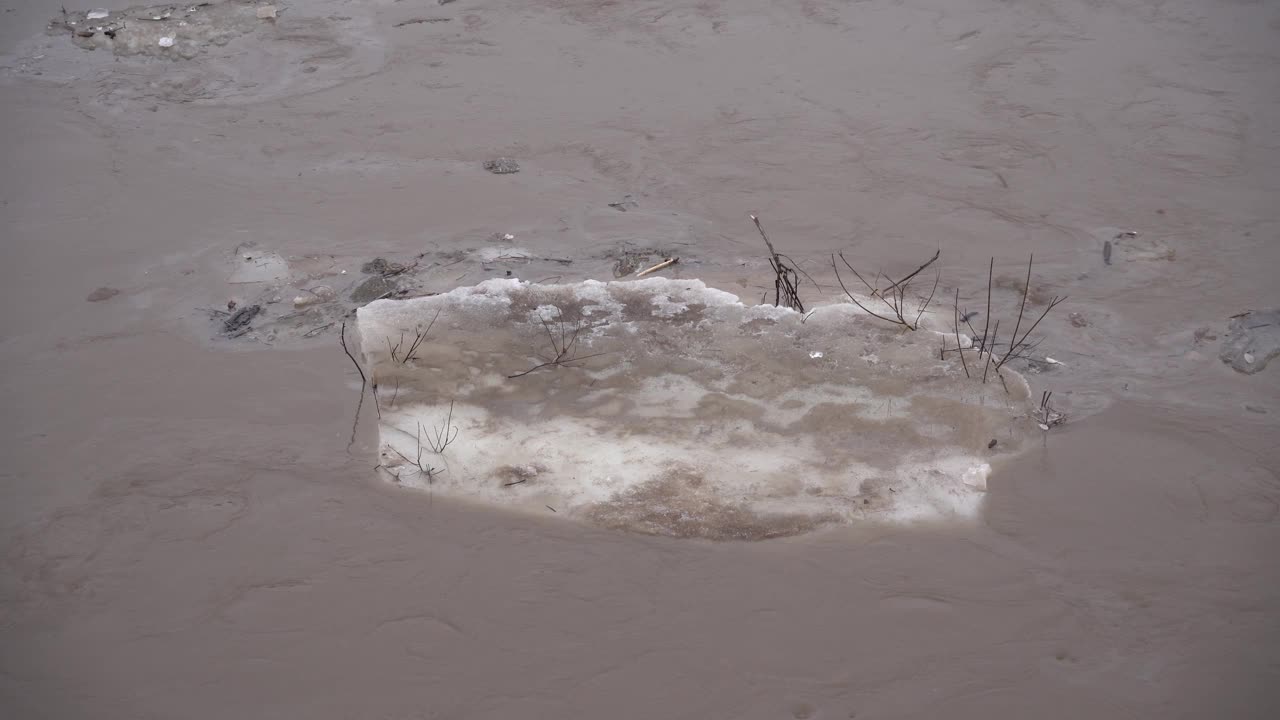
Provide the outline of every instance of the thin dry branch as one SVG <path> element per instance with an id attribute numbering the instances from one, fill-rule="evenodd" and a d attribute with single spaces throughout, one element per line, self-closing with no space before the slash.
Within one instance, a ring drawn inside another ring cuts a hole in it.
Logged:
<path id="1" fill-rule="evenodd" d="M 1059 297 L 1055 296 L 1045 308 L 1039 317 L 1020 338 L 1012 341 L 1009 352 L 999 361 L 998 366 L 1003 366 L 1008 360 L 1026 357 L 1041 343 L 1040 339 L 1029 345 L 1027 340 L 1030 335 L 1050 311 L 1059 304 L 1067 299 L 1067 296 Z"/>
<path id="2" fill-rule="evenodd" d="M 1067 421 L 1067 414 L 1054 409 L 1051 402 L 1052 391 L 1046 391 L 1042 393 L 1042 399 L 1039 408 L 1033 415 L 1038 424 L 1041 429 L 1046 431 Z"/>
<path id="3" fill-rule="evenodd" d="M 679 257 L 670 257 L 650 267 L 640 271 L 635 274 L 635 278 L 640 278 L 673 265 L 679 262 Z"/>
<path id="4" fill-rule="evenodd" d="M 986 312 L 982 337 L 982 345 L 979 350 L 979 357 L 981 357 L 982 352 L 986 347 L 986 342 L 988 337 L 988 329 L 990 328 L 991 314 L 991 307 L 992 285 L 994 262 L 994 257 L 991 257 L 989 264 L 988 286 Z"/>
<path id="5" fill-rule="evenodd" d="M 777 252 L 763 228 L 757 216 L 751 215 L 752 220 L 770 252 L 769 262 L 775 274 L 775 300 L 774 305 L 788 307 L 802 313 L 806 312 L 798 293 L 798 289 L 800 282 L 800 273 L 789 259 Z"/>
<path id="6" fill-rule="evenodd" d="M 1013 332 L 1012 337 L 1016 340 L 1025 309 L 1026 303 L 1029 293 L 1033 259 L 1035 255 L 1031 254 L 1029 260 L 1026 280 L 1024 284 L 1022 299 L 1018 316 Z M 1011 349 L 1015 345 L 1011 344 Z M 999 368 L 999 363 L 996 367 Z"/>
<path id="7" fill-rule="evenodd" d="M 1021 336 L 1017 335 L 1024 316 L 1029 292 L 1033 258 L 1033 254 L 1029 260 L 1027 274 L 1023 289 L 1019 312 L 1013 334 L 1009 343 L 1009 349 L 996 364 L 997 370 L 1004 366 L 1009 360 L 1027 356 L 1039 342 L 1028 346 L 1027 341 L 1031 334 L 1052 309 L 1068 298 L 1066 296 L 1060 297 L 1054 296 L 1034 323 Z"/>
<path id="8" fill-rule="evenodd" d="M 353 364 L 356 368 L 362 379 L 362 383 L 360 397 L 354 419 L 349 447 L 355 443 L 356 433 L 359 418 L 368 382 L 363 370 L 349 349 L 345 340 L 345 321 L 341 324 L 340 337 L 340 343 L 342 348 Z"/>
<path id="9" fill-rule="evenodd" d="M 986 383 L 989 371 L 994 353 L 989 350 L 987 354 L 987 361 L 984 367 L 983 378 L 983 383 Z M 998 333 L 999 324 L 999 320 L 997 320 L 992 331 L 989 348 L 995 348 L 995 340 Z"/>
<path id="10" fill-rule="evenodd" d="M 940 281 L 940 272 L 935 274 L 935 282 L 928 297 L 924 302 L 920 304 L 915 320 L 915 325 L 918 329 L 920 320 L 933 298 Z"/>
<path id="11" fill-rule="evenodd" d="M 433 452 L 437 454 L 442 454 L 447 447 L 456 439 L 460 429 L 451 424 L 452 414 L 454 407 L 454 401 L 451 401 L 446 421 L 441 427 L 433 430 L 434 438 L 429 433 L 427 436 L 428 445 Z M 421 435 L 423 428 L 419 423 L 419 434 Z"/>
<path id="12" fill-rule="evenodd" d="M 900 285 L 906 284 L 922 271 L 927 268 L 939 259 L 940 255 L 940 248 L 931 258 L 911 273 L 899 281 L 893 283 L 885 290 L 891 290 Z"/>
<path id="13" fill-rule="evenodd" d="M 899 321 L 883 316 L 871 310 L 861 303 L 846 287 L 841 276 L 835 261 L 836 254 L 832 254 L 831 259 L 831 263 L 839 284 L 842 289 L 851 302 L 868 314 L 885 321 L 896 324 L 900 324 Z M 854 274 L 869 288 L 871 287 L 848 263 L 841 253 L 839 257 Z M 872 289 L 874 295 L 874 289 Z"/>
<path id="14" fill-rule="evenodd" d="M 957 287 L 956 292 L 954 316 L 954 328 L 957 346 L 957 351 L 959 352 L 964 370 L 967 378 L 971 377 L 967 366 L 967 362 L 965 358 L 964 351 L 960 341 L 959 326 L 959 310 L 958 306 L 959 296 L 959 290 Z"/>
<path id="15" fill-rule="evenodd" d="M 438 309 L 433 318 L 425 329 L 416 333 L 414 341 L 409 347 L 400 361 L 402 364 L 406 364 L 416 359 L 416 353 L 421 347 L 431 329 L 441 313 L 442 309 Z"/>
<path id="16" fill-rule="evenodd" d="M 839 284 L 851 302 L 872 316 L 913 331 L 918 329 L 920 320 L 935 296 L 941 273 L 935 273 L 935 282 L 928 297 L 920 296 L 915 319 L 910 321 L 906 315 L 907 309 L 906 296 L 912 280 L 924 270 L 937 261 L 940 256 L 940 249 L 931 258 L 905 277 L 897 281 L 890 280 L 890 284 L 884 289 L 878 288 L 881 275 L 877 274 L 875 286 L 868 282 L 852 265 L 842 253 L 838 254 L 841 261 L 870 292 L 870 297 L 879 299 L 892 311 L 893 317 L 887 317 L 871 310 L 864 305 L 847 289 L 835 260 L 837 255 L 832 255 L 831 263 Z"/>
<path id="17" fill-rule="evenodd" d="M 571 334 L 567 332 L 564 320 L 560 318 L 558 337 L 544 317 L 540 319 L 547 334 L 553 355 L 552 359 L 534 366 L 528 370 L 507 376 L 511 379 L 519 378 L 546 367 L 554 367 L 567 366 L 571 364 L 606 354 L 602 352 L 578 357 L 576 349 L 578 338 L 582 328 L 581 319 L 577 322 Z"/>

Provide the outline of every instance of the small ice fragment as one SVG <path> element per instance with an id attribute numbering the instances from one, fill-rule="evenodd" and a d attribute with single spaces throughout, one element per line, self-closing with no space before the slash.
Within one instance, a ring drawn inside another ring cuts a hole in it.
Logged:
<path id="1" fill-rule="evenodd" d="M 1243 358 L 1247 364 L 1253 364 L 1255 360 L 1254 355 L 1247 352 L 1243 354 Z"/>
<path id="2" fill-rule="evenodd" d="M 1065 364 L 1053 358 L 1046 356 L 1045 360 L 1048 364 L 1055 365 L 1063 365 Z"/>
<path id="3" fill-rule="evenodd" d="M 811 351 L 808 356 L 812 359 L 819 359 L 824 357 L 824 353 L 820 351 Z"/>
<path id="4" fill-rule="evenodd" d="M 107 18 L 110 14 L 108 10 L 104 9 L 96 9 L 88 12 L 86 18 L 91 20 Z"/>
<path id="5" fill-rule="evenodd" d="M 1041 423 L 1040 422 L 1039 426 L 1043 431 L 1047 431 L 1050 429 L 1048 425 Z"/>
<path id="6" fill-rule="evenodd" d="M 273 5 L 257 7 L 256 14 L 257 18 L 262 19 L 273 19 L 277 17 L 277 8 Z"/>
<path id="7" fill-rule="evenodd" d="M 516 238 L 513 234 L 509 233 L 506 233 L 503 235 L 503 239 L 507 241 L 512 241 Z"/>
<path id="8" fill-rule="evenodd" d="M 163 36 L 159 38 L 158 43 L 160 47 L 168 48 L 174 46 L 174 38 L 170 36 Z"/>
<path id="9" fill-rule="evenodd" d="M 991 471 L 990 465 L 985 463 L 974 466 L 965 471 L 962 477 L 962 481 L 967 485 L 983 491 L 987 490 L 987 479 Z"/>

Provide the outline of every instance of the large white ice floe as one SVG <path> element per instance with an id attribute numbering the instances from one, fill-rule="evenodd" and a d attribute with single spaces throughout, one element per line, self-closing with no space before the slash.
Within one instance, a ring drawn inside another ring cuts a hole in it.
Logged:
<path id="1" fill-rule="evenodd" d="M 744 306 L 737 297 L 693 281 L 656 278 L 630 282 L 542 285 L 502 279 L 410 301 L 379 300 L 357 311 L 363 363 L 377 388 L 381 474 L 407 486 L 634 531 L 685 537 L 756 539 L 796 534 L 834 523 L 971 518 L 980 511 L 992 454 L 1015 451 L 1022 444 L 1028 391 L 1023 381 L 1005 370 L 1007 383 L 966 378 L 957 354 L 939 351 L 956 337 L 925 330 L 909 332 L 870 317 L 850 304 L 823 306 L 809 316 L 769 305 Z"/>

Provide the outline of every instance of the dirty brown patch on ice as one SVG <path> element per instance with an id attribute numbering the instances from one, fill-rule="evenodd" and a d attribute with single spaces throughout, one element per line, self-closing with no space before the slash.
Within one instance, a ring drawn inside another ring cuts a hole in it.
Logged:
<path id="1" fill-rule="evenodd" d="M 848 305 L 827 305 L 808 317 L 775 306 L 743 306 L 736 297 L 693 281 L 654 279 L 632 282 L 541 285 L 499 279 L 433 297 L 372 303 L 358 311 L 359 336 L 380 413 L 380 471 L 395 482 L 481 501 L 654 534 L 717 539 L 758 539 L 798 534 L 829 524 L 864 520 L 909 521 L 973 517 L 981 506 L 991 454 L 1017 451 L 1028 423 L 1026 385 L 1010 373 L 1008 387 L 966 378 L 958 360 L 939 360 L 942 337 L 932 331 L 896 332 Z"/>

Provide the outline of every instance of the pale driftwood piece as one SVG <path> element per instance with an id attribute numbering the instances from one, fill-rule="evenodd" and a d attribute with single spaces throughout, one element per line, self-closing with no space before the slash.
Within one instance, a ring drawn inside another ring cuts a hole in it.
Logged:
<path id="1" fill-rule="evenodd" d="M 666 268 L 679 262 L 679 257 L 671 257 L 653 266 L 639 272 L 634 276 L 637 278 L 642 277 L 649 274 Z"/>

